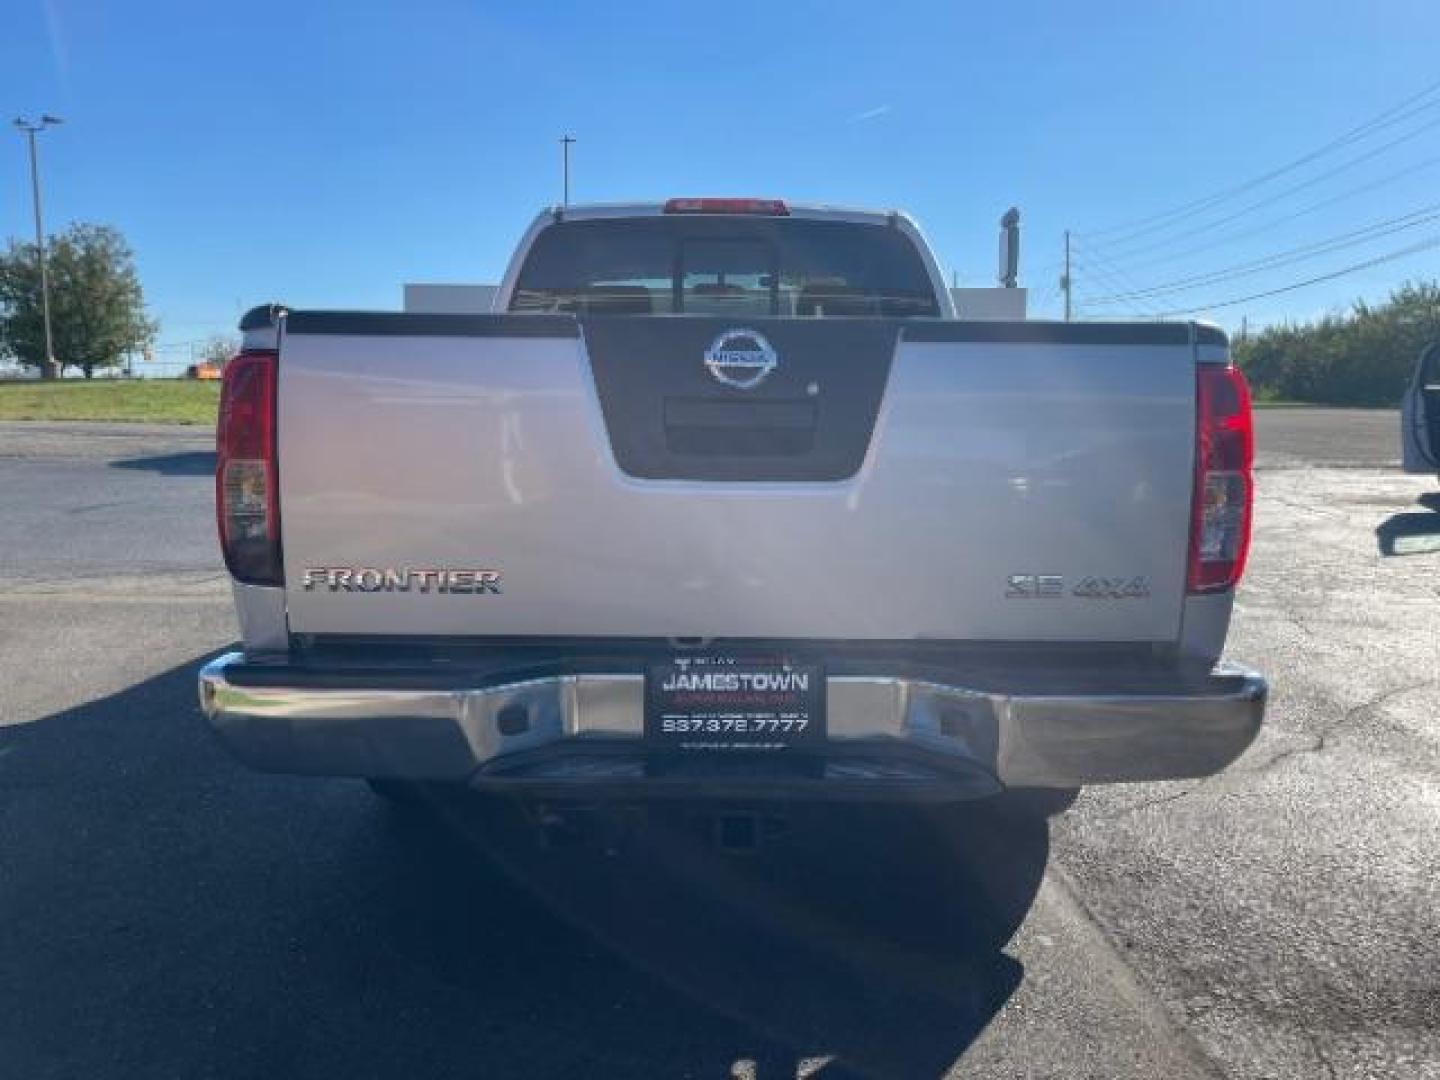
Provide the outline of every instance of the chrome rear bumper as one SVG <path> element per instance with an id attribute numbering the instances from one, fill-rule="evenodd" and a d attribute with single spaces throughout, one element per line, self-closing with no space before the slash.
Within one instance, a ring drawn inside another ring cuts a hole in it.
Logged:
<path id="1" fill-rule="evenodd" d="M 328 685 L 309 670 L 301 680 L 287 666 L 250 664 L 237 652 L 206 663 L 199 675 L 200 706 L 213 729 L 237 758 L 260 770 L 292 773 L 460 781 L 499 786 L 542 785 L 572 790 L 632 780 L 647 788 L 690 790 L 706 778 L 693 767 L 665 777 L 649 772 L 642 733 L 644 679 L 640 674 L 567 674 L 459 688 Z M 1172 691 L 1067 694 L 982 691 L 918 679 L 834 676 L 827 679 L 828 759 L 821 772 L 784 776 L 802 786 L 957 789 L 991 782 L 1006 786 L 1071 787 L 1094 783 L 1199 777 L 1220 771 L 1247 748 L 1262 723 L 1267 691 L 1263 676 L 1223 663 L 1205 681 Z M 749 776 L 751 789 L 781 782 L 764 771 Z M 732 762 L 723 775 L 729 786 L 748 787 Z"/>

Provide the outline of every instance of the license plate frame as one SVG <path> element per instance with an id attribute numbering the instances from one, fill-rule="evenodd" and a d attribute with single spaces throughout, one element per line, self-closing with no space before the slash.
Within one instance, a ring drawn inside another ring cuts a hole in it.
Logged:
<path id="1" fill-rule="evenodd" d="M 716 654 L 687 654 L 674 656 L 646 667 L 644 701 L 644 737 L 653 749 L 682 753 L 815 751 L 825 744 L 827 730 L 825 673 L 822 663 L 785 658 Z"/>

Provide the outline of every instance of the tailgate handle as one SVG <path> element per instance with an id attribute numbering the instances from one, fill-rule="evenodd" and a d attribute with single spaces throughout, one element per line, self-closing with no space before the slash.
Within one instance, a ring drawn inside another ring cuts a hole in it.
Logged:
<path id="1" fill-rule="evenodd" d="M 813 451 L 817 422 L 816 403 L 804 400 L 784 400 L 732 401 L 701 398 L 667 398 L 664 402 L 664 425 L 667 450 L 672 454 L 740 458 L 801 456 Z"/>

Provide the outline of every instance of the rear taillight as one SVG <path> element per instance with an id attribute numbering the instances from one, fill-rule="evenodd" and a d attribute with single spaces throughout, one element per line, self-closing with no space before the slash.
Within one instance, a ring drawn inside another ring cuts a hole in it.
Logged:
<path id="1" fill-rule="evenodd" d="M 788 206 L 783 200 L 750 198 L 707 198 L 672 198 L 664 204 L 663 212 L 667 214 L 738 214 L 778 216 L 789 216 Z"/>
<path id="2" fill-rule="evenodd" d="M 1249 389 L 1243 374 L 1232 366 L 1200 365 L 1197 370 L 1196 460 L 1187 589 L 1194 594 L 1234 588 L 1243 574 L 1250 541 L 1253 494 L 1253 424 Z"/>
<path id="3" fill-rule="evenodd" d="M 227 566 L 237 581 L 258 585 L 284 585 L 281 558 L 276 449 L 276 405 L 277 355 L 272 352 L 242 352 L 231 360 L 224 370 L 217 430 L 216 506 L 220 540 Z"/>

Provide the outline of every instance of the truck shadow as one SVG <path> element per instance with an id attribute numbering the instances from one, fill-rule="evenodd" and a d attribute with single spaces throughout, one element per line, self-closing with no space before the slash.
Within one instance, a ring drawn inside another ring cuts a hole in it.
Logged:
<path id="1" fill-rule="evenodd" d="M 1379 549 L 1382 555 L 1389 556 L 1440 552 L 1440 493 L 1426 493 L 1418 499 L 1419 504 L 1426 507 L 1428 512 L 1404 512 L 1393 515 L 1380 524 L 1375 530 Z"/>
<path id="2" fill-rule="evenodd" d="M 1031 906 L 1049 853 L 1045 818 L 996 803 L 867 813 L 841 806 L 789 814 L 754 853 L 717 851 L 694 813 L 681 807 L 612 824 L 536 828 L 534 814 L 506 800 L 441 795 L 419 811 L 396 812 L 356 782 L 263 776 L 234 765 L 206 734 L 194 704 L 194 665 L 184 665 L 110 696 L 23 726 L 0 727 L 0 997 L 0 1041 L 14 1075 L 557 1076 L 932 1076 L 949 1069 L 1019 985 L 1023 969 L 1001 951 Z"/>
<path id="3" fill-rule="evenodd" d="M 188 451 L 133 458 L 112 460 L 109 464 L 114 468 L 155 472 L 164 476 L 206 476 L 215 474 L 216 456 L 214 451 Z"/>
<path id="4" fill-rule="evenodd" d="M 658 807 L 634 810 L 631 820 L 609 810 L 569 812 L 556 837 L 524 826 L 535 812 L 493 801 L 445 812 L 451 828 L 565 921 L 696 1004 L 726 1015 L 790 1054 L 758 1074 L 795 1076 L 802 1061 L 836 1058 L 820 1075 L 838 1077 L 845 1066 L 871 1076 L 934 1076 L 948 1070 L 1020 984 L 1024 969 L 1001 951 L 1025 917 L 1037 891 L 1049 849 L 1045 818 L 992 803 L 922 808 L 852 806 L 760 807 L 760 830 L 776 832 L 752 853 L 730 854 L 714 845 L 715 814 L 706 808 Z"/>

